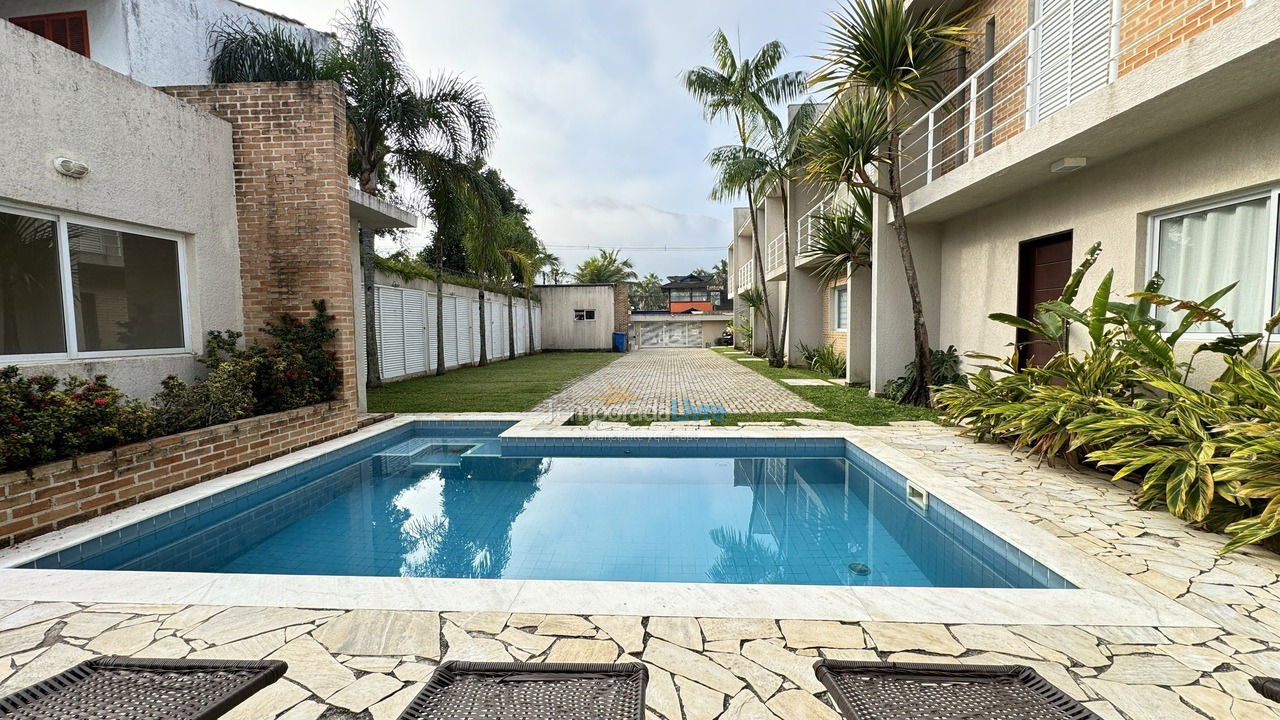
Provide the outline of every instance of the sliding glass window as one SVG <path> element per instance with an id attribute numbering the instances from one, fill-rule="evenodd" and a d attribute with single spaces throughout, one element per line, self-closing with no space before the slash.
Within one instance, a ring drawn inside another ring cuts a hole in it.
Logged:
<path id="1" fill-rule="evenodd" d="M 0 360 L 47 359 L 183 352 L 188 350 L 183 251 L 180 237 L 76 217 L 46 215 L 0 206 L 0 309 Z"/>

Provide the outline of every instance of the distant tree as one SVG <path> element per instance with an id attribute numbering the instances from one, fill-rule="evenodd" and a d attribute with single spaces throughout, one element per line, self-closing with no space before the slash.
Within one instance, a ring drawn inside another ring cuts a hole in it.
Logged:
<path id="1" fill-rule="evenodd" d="M 711 274 L 710 279 L 712 283 L 722 288 L 727 287 L 728 269 L 728 263 L 727 259 L 722 259 L 714 265 Z"/>
<path id="2" fill-rule="evenodd" d="M 650 273 L 631 285 L 630 298 L 636 310 L 651 311 L 664 310 L 666 306 L 664 301 L 665 296 L 661 288 L 662 281 L 655 273 Z"/>
<path id="3" fill-rule="evenodd" d="M 634 281 L 637 277 L 631 260 L 619 258 L 618 251 L 601 249 L 598 255 L 587 258 L 578 267 L 574 274 L 575 281 L 581 283 L 614 283 Z"/>

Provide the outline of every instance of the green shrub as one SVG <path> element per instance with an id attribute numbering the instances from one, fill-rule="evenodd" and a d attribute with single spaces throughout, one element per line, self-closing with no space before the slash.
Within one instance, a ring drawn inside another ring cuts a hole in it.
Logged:
<path id="1" fill-rule="evenodd" d="M 144 439 L 150 435 L 153 411 L 144 404 L 128 398 L 106 382 L 105 376 L 97 376 L 91 380 L 75 377 L 61 379 L 47 375 L 24 377 L 15 366 L 0 369 L 0 469 L 16 469 Z"/>
<path id="2" fill-rule="evenodd" d="M 1008 442 L 1047 462 L 1062 458 L 1110 470 L 1113 480 L 1130 479 L 1139 482 L 1138 501 L 1143 507 L 1161 507 L 1196 526 L 1232 535 L 1222 553 L 1256 542 L 1274 543 L 1280 532 L 1280 352 L 1271 352 L 1261 333 L 1239 334 L 1215 304 L 1235 286 L 1229 286 L 1198 302 L 1161 295 L 1162 280 L 1157 274 L 1130 304 L 1111 299 L 1112 272 L 1105 275 L 1088 307 L 1079 309 L 1071 305 L 1083 276 L 1098 258 L 1096 244 L 1076 271 L 1060 299 L 1039 304 L 1032 320 L 996 313 L 990 319 L 1046 337 L 1058 351 L 1043 367 L 1019 367 L 1017 346 L 1011 359 L 977 356 L 991 362 L 970 378 L 970 388 L 956 383 L 940 389 L 935 396 L 943 417 L 980 439 Z M 1226 328 L 1226 334 L 1196 347 L 1188 361 L 1177 361 L 1173 346 L 1199 322 L 1212 321 Z M 1187 384 L 1196 357 L 1204 353 L 1220 356 L 1227 369 L 1203 391 Z M 1087 350 L 1071 352 L 1072 325 L 1086 328 L 1090 344 Z M 1170 327 L 1150 314 L 1153 306 L 1163 306 L 1183 316 Z M 1264 327 L 1267 337 L 1280 326 L 1279 314 Z"/>
<path id="3" fill-rule="evenodd" d="M 236 359 L 220 362 L 203 381 L 189 384 L 172 375 L 162 381 L 162 390 L 153 397 L 151 402 L 155 409 L 155 427 L 158 434 L 172 434 L 231 421 L 252 415 L 255 408 L 253 389 L 254 369 L 251 363 Z"/>
<path id="4" fill-rule="evenodd" d="M 958 385 L 968 387 L 967 376 L 962 369 L 960 355 L 953 345 L 944 350 L 931 350 L 931 359 L 933 386 Z M 907 393 L 915 384 L 917 373 L 916 364 L 912 362 L 904 366 L 904 374 L 898 378 L 886 381 L 881 396 L 898 403 L 903 403 L 908 400 Z"/>
<path id="5" fill-rule="evenodd" d="M 845 355 L 837 350 L 830 344 L 815 346 L 810 346 L 800 343 L 802 359 L 810 369 L 826 374 L 832 377 L 845 377 L 847 368 L 847 360 Z"/>
<path id="6" fill-rule="evenodd" d="M 332 327 L 333 319 L 323 301 L 314 301 L 314 316 L 304 321 L 290 315 L 282 315 L 278 321 L 267 325 L 263 331 L 275 341 L 269 344 L 255 343 L 237 349 L 242 334 L 234 331 L 213 331 L 208 334 L 203 361 L 213 372 L 229 361 L 247 364 L 252 372 L 251 388 L 254 401 L 253 414 L 271 413 L 332 400 L 341 384 L 341 374 L 335 353 L 327 348 L 338 332 Z"/>
<path id="7" fill-rule="evenodd" d="M 0 368 L 0 470 L 18 469 L 162 435 L 204 427 L 252 415 L 274 412 L 332 400 L 342 380 L 335 353 L 327 348 L 337 334 L 323 300 L 314 302 L 315 314 L 305 321 L 286 315 L 263 329 L 273 341 L 236 348 L 242 334 L 234 331 L 209 332 L 203 361 L 210 371 L 204 380 L 188 384 L 173 376 L 165 379 L 151 406 L 128 398 L 99 375 L 91 381 L 73 377 L 62 380 L 48 375 L 24 377 L 16 366 Z"/>

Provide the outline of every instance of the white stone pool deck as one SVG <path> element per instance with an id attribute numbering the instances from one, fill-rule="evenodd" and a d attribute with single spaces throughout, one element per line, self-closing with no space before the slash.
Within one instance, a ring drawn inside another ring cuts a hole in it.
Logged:
<path id="1" fill-rule="evenodd" d="M 641 611 L 625 615 L 591 612 L 592 607 L 610 607 L 608 597 L 572 597 L 529 587 L 504 599 L 473 580 L 470 604 L 463 594 L 425 593 L 410 598 L 409 609 L 379 609 L 377 600 L 355 603 L 339 589 L 306 588 L 303 579 L 262 578 L 255 592 L 234 597 L 235 584 L 175 586 L 157 575 L 112 573 L 115 581 L 69 581 L 69 571 L 0 570 L 0 651 L 0 693 L 12 691 L 95 654 L 183 657 L 283 658 L 291 664 L 290 675 L 227 717 L 239 719 L 394 718 L 438 662 L 446 659 L 642 661 L 650 668 L 649 715 L 667 720 L 834 718 L 809 666 L 820 657 L 1028 664 L 1106 719 L 1280 718 L 1280 707 L 1261 699 L 1247 684 L 1252 675 L 1280 675 L 1280 558 L 1252 547 L 1223 559 L 1215 554 L 1224 537 L 1192 530 L 1163 512 L 1137 510 L 1128 499 L 1133 486 L 1114 485 L 1096 474 L 1036 466 L 998 446 L 976 445 L 943 427 L 914 425 L 855 430 L 862 447 L 883 446 L 913 460 L 949 503 L 985 497 L 982 524 L 1016 532 L 1052 558 L 1064 546 L 1074 547 L 1071 571 L 1099 568 L 1163 601 L 1140 601 L 1130 618 L 1149 610 L 1156 621 L 1114 623 L 1115 610 L 1099 604 L 1095 621 L 1055 621 L 1049 591 L 964 591 L 1025 601 L 994 600 L 985 610 L 946 606 L 927 592 L 866 587 L 831 597 L 862 604 L 851 612 L 831 606 L 830 618 L 793 604 L 770 604 L 767 593 L 745 604 L 761 618 L 698 615 L 699 597 L 668 600 L 657 583 L 631 604 Z M 800 436 L 844 430 L 827 425 L 813 428 L 669 429 L 574 428 L 575 435 L 726 434 Z M 257 607 L 283 584 L 298 584 L 306 607 Z M 161 597 L 181 591 L 183 602 L 104 604 L 96 599 Z M 541 434 L 558 435 L 554 419 L 546 419 Z M 692 612 L 642 611 L 680 605 Z M 826 591 L 807 596 L 821 607 Z M 968 612 L 983 622 L 954 621 Z M 492 610 L 504 602 L 518 611 Z"/>

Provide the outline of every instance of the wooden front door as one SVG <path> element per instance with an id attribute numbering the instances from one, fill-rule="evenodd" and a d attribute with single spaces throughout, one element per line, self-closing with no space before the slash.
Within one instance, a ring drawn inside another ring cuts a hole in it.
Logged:
<path id="1" fill-rule="evenodd" d="M 1020 247 L 1018 286 L 1018 316 L 1025 318 L 1033 318 L 1037 303 L 1059 299 L 1072 270 L 1072 233 L 1067 232 L 1025 242 Z M 1020 366 L 1032 365 L 1042 366 L 1052 357 L 1056 347 L 1048 342 L 1038 341 L 1029 331 L 1019 330 L 1018 335 Z"/>

